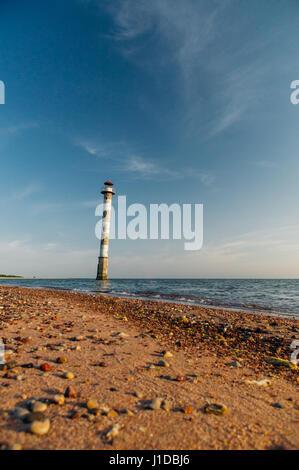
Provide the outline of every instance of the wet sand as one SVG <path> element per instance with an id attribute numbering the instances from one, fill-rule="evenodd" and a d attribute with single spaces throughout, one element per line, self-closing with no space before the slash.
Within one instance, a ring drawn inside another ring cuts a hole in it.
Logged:
<path id="1" fill-rule="evenodd" d="M 291 352 L 290 343 L 298 338 L 299 324 L 297 320 L 176 304 L 47 290 L 0 286 L 0 334 L 5 344 L 7 365 L 0 370 L 0 445 L 3 449 L 18 443 L 25 449 L 290 449 L 299 448 L 299 430 L 298 370 L 289 362 Z M 29 426 L 13 411 L 20 407 L 28 410 L 32 399 L 46 403 L 45 418 L 50 420 L 50 430 L 44 435 L 31 434 Z M 67 386 L 72 386 L 77 396 L 72 398 L 66 397 L 62 406 L 53 403 L 55 395 L 64 395 Z M 223 406 L 224 414 L 207 413 L 215 404 Z M 87 410 L 87 402 L 91 399 L 98 401 L 95 408 Z M 73 379 L 64 378 L 67 371 L 74 375 Z M 164 357 L 165 351 L 171 352 L 172 357 Z M 56 362 L 59 357 L 68 362 Z M 152 403 L 155 398 L 162 399 Z"/>

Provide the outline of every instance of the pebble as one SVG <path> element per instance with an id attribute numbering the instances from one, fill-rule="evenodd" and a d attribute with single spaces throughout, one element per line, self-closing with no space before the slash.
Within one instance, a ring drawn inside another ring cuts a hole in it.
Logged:
<path id="1" fill-rule="evenodd" d="M 67 362 L 67 358 L 62 356 L 60 357 L 58 357 L 56 361 L 57 363 L 62 364 Z"/>
<path id="2" fill-rule="evenodd" d="M 171 352 L 167 351 L 163 354 L 164 359 L 165 358 L 172 358 L 173 356 L 173 354 Z"/>
<path id="3" fill-rule="evenodd" d="M 71 372 L 66 372 L 63 376 L 63 378 L 71 380 L 74 379 L 74 374 Z"/>
<path id="4" fill-rule="evenodd" d="M 297 365 L 287 360 L 279 358 L 273 357 L 268 357 L 270 358 L 266 358 L 266 362 L 267 362 L 275 366 L 284 367 L 285 367 L 296 370 L 297 369 Z"/>
<path id="5" fill-rule="evenodd" d="M 35 421 L 42 421 L 45 419 L 45 415 L 41 412 L 32 412 L 34 413 L 29 413 L 23 417 L 23 422 L 27 423 L 31 423 Z"/>
<path id="6" fill-rule="evenodd" d="M 43 435 L 47 433 L 49 431 L 50 427 L 50 421 L 51 420 L 47 419 L 43 421 L 33 421 L 30 426 L 30 432 L 37 435 Z"/>
<path id="7" fill-rule="evenodd" d="M 210 414 L 221 415 L 226 415 L 228 410 L 226 406 L 222 404 L 218 404 L 214 403 L 215 404 L 209 404 L 205 405 L 204 409 L 205 413 Z"/>
<path id="8" fill-rule="evenodd" d="M 86 406 L 89 410 L 96 409 L 100 408 L 99 407 L 99 405 L 97 401 L 92 399 L 91 399 L 87 401 Z"/>
<path id="9" fill-rule="evenodd" d="M 14 368 L 17 364 L 16 361 L 9 361 L 3 364 L 0 364 L 0 370 L 3 371 L 9 370 Z"/>
<path id="10" fill-rule="evenodd" d="M 51 370 L 51 366 L 47 363 L 43 363 L 42 365 L 41 363 L 40 369 L 45 372 L 49 371 Z"/>
<path id="11" fill-rule="evenodd" d="M 284 407 L 281 403 L 275 402 L 277 403 L 272 403 L 271 406 L 275 408 L 283 409 Z"/>
<path id="12" fill-rule="evenodd" d="M 120 429 L 120 424 L 116 424 L 112 426 L 108 428 L 108 429 L 104 434 L 104 438 L 110 441 L 111 440 L 116 437 L 119 433 Z"/>
<path id="13" fill-rule="evenodd" d="M 22 445 L 19 443 L 15 443 L 11 445 L 8 448 L 8 450 L 17 451 L 22 450 Z"/>
<path id="14" fill-rule="evenodd" d="M 65 391 L 65 392 L 64 396 L 68 398 L 76 398 L 77 396 L 77 392 L 75 390 L 72 386 L 68 386 Z"/>
<path id="15" fill-rule="evenodd" d="M 163 367 L 170 367 L 170 364 L 167 362 L 163 360 L 161 360 L 158 362 L 158 366 Z"/>
<path id="16" fill-rule="evenodd" d="M 115 410 L 111 410 L 107 413 L 107 417 L 114 417 L 119 416 L 118 412 Z"/>
<path id="17" fill-rule="evenodd" d="M 142 399 L 144 395 L 143 394 L 142 392 L 136 391 L 135 390 L 134 394 L 137 398 Z"/>
<path id="18" fill-rule="evenodd" d="M 233 368 L 237 368 L 241 367 L 241 365 L 238 361 L 234 361 L 230 363 L 227 365 Z"/>
<path id="19" fill-rule="evenodd" d="M 38 412 L 43 412 L 47 410 L 47 404 L 39 401 L 37 401 L 33 403 L 31 407 L 31 410 L 33 413 Z"/>
<path id="20" fill-rule="evenodd" d="M 148 406 L 149 408 L 153 410 L 157 410 L 160 409 L 163 401 L 161 398 L 156 398 L 152 400 L 151 400 Z"/>
<path id="21" fill-rule="evenodd" d="M 29 363 L 21 365 L 22 368 L 33 368 L 34 366 L 34 364 L 32 363 Z"/>
<path id="22" fill-rule="evenodd" d="M 123 332 L 120 332 L 115 335 L 116 336 L 117 336 L 121 338 L 125 338 L 129 337 L 129 335 Z"/>
<path id="23" fill-rule="evenodd" d="M 245 380 L 245 383 L 249 385 L 265 386 L 269 386 L 271 384 L 271 380 L 269 379 L 262 379 L 258 381 L 256 380 Z"/>
<path id="24" fill-rule="evenodd" d="M 161 406 L 161 408 L 168 412 L 170 411 L 171 407 L 171 405 L 169 401 L 167 400 L 163 400 L 163 402 Z"/>
<path id="25" fill-rule="evenodd" d="M 63 405 L 65 401 L 64 395 L 55 395 L 53 399 L 54 403 L 56 403 L 58 405 Z"/>
<path id="26" fill-rule="evenodd" d="M 83 341 L 84 337 L 81 335 L 75 337 L 75 341 Z"/>
<path id="27" fill-rule="evenodd" d="M 16 407 L 13 412 L 13 415 L 18 418 L 22 419 L 25 416 L 29 414 L 29 411 L 26 409 L 22 407 Z"/>

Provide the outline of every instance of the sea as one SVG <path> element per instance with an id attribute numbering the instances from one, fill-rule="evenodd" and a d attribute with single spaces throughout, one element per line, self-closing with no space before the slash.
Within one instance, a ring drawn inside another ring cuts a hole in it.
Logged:
<path id="1" fill-rule="evenodd" d="M 171 302 L 215 308 L 222 308 L 264 314 L 275 314 L 280 316 L 295 317 L 299 318 L 299 279 L 113 279 L 105 281 L 97 281 L 93 279 L 0 279 L 0 285 L 21 286 L 31 288 L 41 288 L 63 290 L 92 294 L 101 294 L 120 297 L 146 299 Z"/>

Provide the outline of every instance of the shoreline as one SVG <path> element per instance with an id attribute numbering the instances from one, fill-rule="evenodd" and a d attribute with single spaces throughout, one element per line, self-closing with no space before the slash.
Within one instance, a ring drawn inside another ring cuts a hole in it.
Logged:
<path id="1" fill-rule="evenodd" d="M 70 290 L 63 287 L 41 286 L 23 286 L 19 285 L 13 286 L 9 284 L 0 284 L 0 287 L 20 287 L 28 289 L 52 290 L 63 291 L 73 293 L 79 293 L 89 295 L 99 295 L 112 297 L 117 299 L 117 298 L 147 301 L 166 303 L 172 303 L 185 306 L 191 306 L 216 310 L 223 310 L 248 314 L 286 318 L 295 320 L 299 318 L 298 313 L 286 313 L 267 306 L 258 306 L 254 307 L 248 306 L 232 307 L 224 305 L 220 305 L 206 304 L 194 301 L 174 299 L 159 297 L 164 294 L 157 294 L 158 297 L 152 296 L 137 295 L 139 293 L 132 293 L 132 295 L 118 294 L 111 294 L 108 292 L 104 292 L 90 291 L 92 292 Z M 37 280 L 41 279 L 43 280 L 68 279 L 72 278 L 25 278 L 22 280 Z M 19 279 L 13 279 L 17 281 Z"/>
<path id="2" fill-rule="evenodd" d="M 64 290 L 34 289 L 4 285 L 0 287 L 0 334 L 7 345 L 9 360 L 16 361 L 13 370 L 0 370 L 0 446 L 9 446 L 19 442 L 26 449 L 271 449 L 275 448 L 294 449 L 299 447 L 298 422 L 299 401 L 295 399 L 298 382 L 298 370 L 289 365 L 290 344 L 299 332 L 299 320 L 217 309 L 163 302 L 69 292 Z M 39 438 L 28 431 L 28 425 L 15 418 L 14 409 L 24 407 L 33 397 L 47 404 L 46 417 L 50 419 L 50 431 Z M 63 406 L 53 405 L 53 395 L 62 394 L 70 384 L 76 390 L 77 398 L 66 398 Z M 229 409 L 225 416 L 209 415 L 204 410 L 208 403 L 222 403 Z M 170 402 L 169 409 L 149 409 L 149 401 L 159 397 Z M 119 435 L 109 443 L 105 439 L 107 428 L 118 425 Z M 98 400 L 99 408 L 95 414 L 85 407 L 89 399 Z M 75 374 L 73 380 L 66 380 L 63 375 L 66 370 Z M 50 370 L 44 373 L 40 368 L 43 363 L 49 364 Z M 57 363 L 57 356 L 65 356 L 66 364 Z M 170 358 L 165 359 L 163 351 L 171 352 Z"/>

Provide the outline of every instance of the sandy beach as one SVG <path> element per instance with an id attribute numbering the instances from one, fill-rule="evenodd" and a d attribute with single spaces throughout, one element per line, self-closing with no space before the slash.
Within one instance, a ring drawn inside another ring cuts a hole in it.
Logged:
<path id="1" fill-rule="evenodd" d="M 4 449 L 13 447 L 25 449 L 175 449 L 297 449 L 299 445 L 298 369 L 290 362 L 290 343 L 298 337 L 299 321 L 291 319 L 176 304 L 47 290 L 0 286 L 0 336 L 5 344 L 5 364 L 0 367 L 0 446 Z M 42 423 L 44 427 L 41 435 L 32 422 Z"/>

